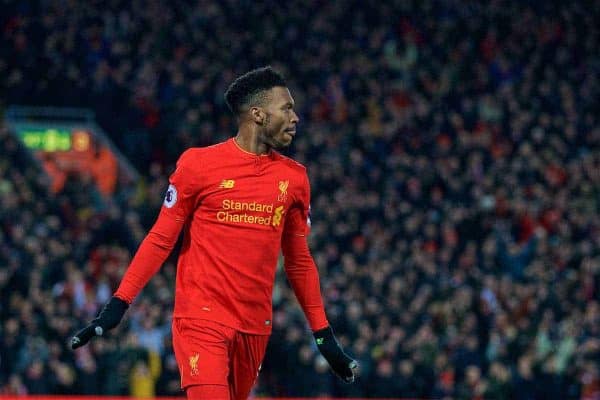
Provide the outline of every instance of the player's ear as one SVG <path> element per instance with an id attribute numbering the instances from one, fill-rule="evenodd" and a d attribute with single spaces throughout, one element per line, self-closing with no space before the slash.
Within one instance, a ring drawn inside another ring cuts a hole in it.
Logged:
<path id="1" fill-rule="evenodd" d="M 265 123 L 266 119 L 266 114 L 262 108 L 260 107 L 252 107 L 250 110 L 250 114 L 253 121 L 259 125 L 263 125 Z"/>

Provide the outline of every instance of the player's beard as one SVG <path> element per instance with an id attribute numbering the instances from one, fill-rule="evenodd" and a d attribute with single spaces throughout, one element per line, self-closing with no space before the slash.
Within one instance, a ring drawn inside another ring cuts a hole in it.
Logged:
<path id="1" fill-rule="evenodd" d="M 284 124 L 279 124 L 279 126 L 271 126 L 271 119 L 269 114 L 267 114 L 265 120 L 265 126 L 263 135 L 263 142 L 268 145 L 268 146 L 277 150 L 285 149 L 291 144 L 291 140 L 286 140 L 285 133 L 282 126 Z"/>

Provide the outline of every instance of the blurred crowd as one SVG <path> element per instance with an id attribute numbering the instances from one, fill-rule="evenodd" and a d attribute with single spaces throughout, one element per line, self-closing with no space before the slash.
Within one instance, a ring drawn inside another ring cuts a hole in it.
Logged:
<path id="1" fill-rule="evenodd" d="M 47 179 L 5 127 L 0 128 L 0 393 L 57 393 L 159 395 L 179 394 L 179 379 L 169 339 L 176 257 L 172 256 L 128 311 L 126 320 L 113 335 L 73 353 L 65 346 L 70 335 L 94 316 L 113 292 L 136 247 L 156 217 L 175 160 L 186 147 L 212 144 L 235 134 L 235 122 L 224 107 L 223 91 L 238 74 L 268 63 L 286 74 L 301 118 L 298 134 L 288 154 L 308 166 L 313 192 L 311 248 L 319 269 L 329 319 L 346 350 L 361 361 L 360 376 L 354 385 L 339 384 L 318 352 L 283 272 L 278 273 L 274 293 L 274 330 L 255 392 L 259 395 L 487 399 L 600 399 L 600 57 L 600 2 L 422 1 L 386 1 L 365 6 L 362 2 L 289 1 L 285 3 L 238 1 L 2 1 L 0 19 L 0 99 L 1 103 L 91 107 L 118 147 L 145 177 L 134 187 L 123 187 L 108 201 L 96 193 L 89 176 L 70 176 L 62 193 L 50 196 Z"/>

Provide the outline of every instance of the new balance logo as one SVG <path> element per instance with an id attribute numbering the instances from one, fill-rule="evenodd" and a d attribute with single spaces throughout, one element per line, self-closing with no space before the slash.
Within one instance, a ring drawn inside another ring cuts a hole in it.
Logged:
<path id="1" fill-rule="evenodd" d="M 223 188 L 230 189 L 234 187 L 235 181 L 233 180 L 223 180 L 220 185 L 219 188 Z"/>

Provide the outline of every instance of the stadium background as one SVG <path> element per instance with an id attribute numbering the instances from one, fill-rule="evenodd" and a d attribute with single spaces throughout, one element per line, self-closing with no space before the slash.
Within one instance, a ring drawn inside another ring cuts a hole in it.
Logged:
<path id="1" fill-rule="evenodd" d="M 323 293 L 330 321 L 349 352 L 361 361 L 361 375 L 354 386 L 339 385 L 320 357 L 284 275 L 278 274 L 274 295 L 274 331 L 255 392 L 256 396 L 296 396 L 524 399 L 600 399 L 600 116 L 600 1 L 485 2 L 444 0 L 374 2 L 272 1 L 1 1 L 0 6 L 0 175 L 0 394 L 39 394 L 178 395 L 178 376 L 170 345 L 169 326 L 175 268 L 172 256 L 128 312 L 127 320 L 109 337 L 74 353 L 66 348 L 67 337 L 94 316 L 111 294 L 137 246 L 156 216 L 175 160 L 186 147 L 212 144 L 235 134 L 235 125 L 223 102 L 222 92 L 238 73 L 269 63 L 286 74 L 301 117 L 298 134 L 288 154 L 307 165 L 313 188 L 311 247 L 321 272 Z M 14 105 L 72 107 L 92 110 L 99 128 L 122 155 L 119 172 L 129 163 L 140 175 L 134 179 L 119 178 L 102 189 L 89 162 L 83 173 L 68 173 L 56 188 L 44 155 L 30 150 L 12 126 L 7 109 Z"/>

